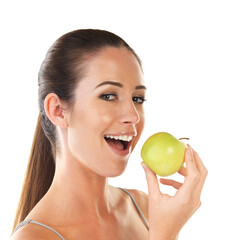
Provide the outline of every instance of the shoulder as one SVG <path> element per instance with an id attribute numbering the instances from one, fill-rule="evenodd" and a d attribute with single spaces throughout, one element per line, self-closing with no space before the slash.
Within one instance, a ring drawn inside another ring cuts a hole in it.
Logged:
<path id="1" fill-rule="evenodd" d="M 133 189 L 124 189 L 126 190 L 130 193 L 135 200 L 135 201 L 139 202 L 139 204 L 147 205 L 148 203 L 148 195 L 144 192 L 139 190 Z"/>
<path id="2" fill-rule="evenodd" d="M 52 240 L 59 239 L 59 237 L 53 232 L 40 226 L 33 224 L 26 224 L 20 228 L 11 236 L 10 240 L 33 240 L 31 239 L 38 240 L 46 240 L 50 239 Z"/>
<path id="3" fill-rule="evenodd" d="M 148 222 L 148 195 L 144 192 L 139 190 L 133 189 L 126 189 L 132 196 L 138 205 L 144 216 L 147 220 Z"/>

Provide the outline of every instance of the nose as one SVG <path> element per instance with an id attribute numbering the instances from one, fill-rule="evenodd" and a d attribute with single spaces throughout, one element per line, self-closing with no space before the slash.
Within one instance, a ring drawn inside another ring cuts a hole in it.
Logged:
<path id="1" fill-rule="evenodd" d="M 136 124 L 140 121 L 140 117 L 139 113 L 136 108 L 132 100 L 130 101 L 126 101 L 126 102 L 122 104 L 121 109 L 119 109 L 120 117 L 120 122 L 124 124 Z"/>

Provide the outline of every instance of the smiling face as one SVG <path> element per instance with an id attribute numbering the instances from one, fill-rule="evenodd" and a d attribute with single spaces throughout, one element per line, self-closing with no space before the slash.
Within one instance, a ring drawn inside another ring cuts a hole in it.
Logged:
<path id="1" fill-rule="evenodd" d="M 75 159 L 90 170 L 102 176 L 108 177 L 120 175 L 124 170 L 130 155 L 138 141 L 143 129 L 144 123 L 144 117 L 143 104 L 145 96 L 145 88 L 143 82 L 143 76 L 141 68 L 135 56 L 127 49 L 123 47 L 119 48 L 108 47 L 105 48 L 89 62 L 85 77 L 81 79 L 75 92 L 75 101 L 72 112 L 68 117 L 67 141 L 68 151 Z"/>

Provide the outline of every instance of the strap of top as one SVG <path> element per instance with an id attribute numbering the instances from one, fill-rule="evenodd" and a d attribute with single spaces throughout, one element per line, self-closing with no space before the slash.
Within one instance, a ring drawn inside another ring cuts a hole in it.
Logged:
<path id="1" fill-rule="evenodd" d="M 33 223 L 39 225 L 48 229 L 54 232 L 63 240 L 65 240 L 57 231 L 50 227 L 44 224 L 40 223 L 39 222 L 28 219 L 29 220 L 22 221 L 14 230 L 12 234 L 14 233 L 20 228 L 25 225 L 29 223 Z"/>
<path id="2" fill-rule="evenodd" d="M 140 215 L 140 216 L 144 223 L 147 229 L 149 230 L 149 226 L 140 209 L 138 206 L 138 205 L 130 193 L 126 190 L 122 188 L 119 188 L 129 195 L 135 206 Z"/>

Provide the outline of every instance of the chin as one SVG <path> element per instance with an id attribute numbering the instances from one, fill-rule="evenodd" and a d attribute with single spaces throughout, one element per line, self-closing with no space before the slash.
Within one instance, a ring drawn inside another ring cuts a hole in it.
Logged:
<path id="1" fill-rule="evenodd" d="M 127 165 L 127 161 L 125 164 L 121 164 L 121 166 L 118 166 L 120 165 L 113 167 L 111 170 L 110 168 L 107 174 L 105 171 L 105 176 L 108 177 L 117 177 L 121 175 L 125 170 Z"/>

